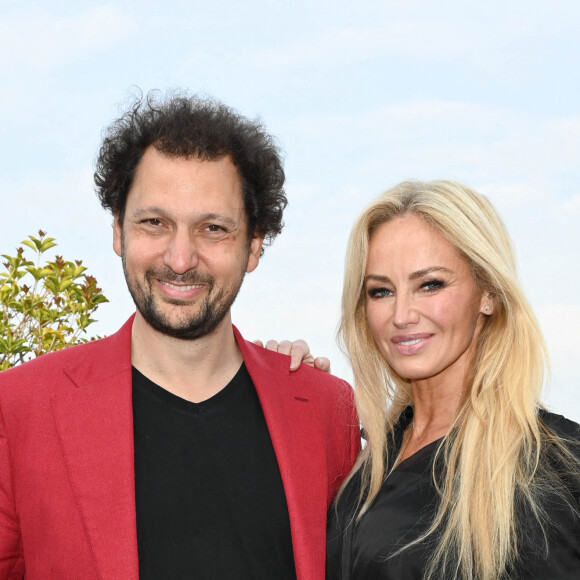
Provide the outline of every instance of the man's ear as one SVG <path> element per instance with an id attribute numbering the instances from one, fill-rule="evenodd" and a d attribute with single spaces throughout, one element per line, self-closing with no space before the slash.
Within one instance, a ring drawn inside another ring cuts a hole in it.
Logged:
<path id="1" fill-rule="evenodd" d="M 119 219 L 119 212 L 115 212 L 114 216 L 113 231 L 113 247 L 115 252 L 118 256 L 122 256 L 122 227 L 121 223 Z"/>
<path id="2" fill-rule="evenodd" d="M 246 268 L 246 272 L 249 273 L 253 271 L 258 265 L 261 254 L 263 242 L 263 236 L 252 237 L 250 244 L 250 250 L 247 264 Z"/>

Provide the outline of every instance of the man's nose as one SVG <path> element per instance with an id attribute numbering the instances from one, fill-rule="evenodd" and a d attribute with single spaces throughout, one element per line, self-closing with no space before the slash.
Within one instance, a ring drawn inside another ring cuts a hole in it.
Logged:
<path id="1" fill-rule="evenodd" d="M 194 269 L 198 266 L 199 260 L 198 249 L 193 235 L 188 231 L 184 229 L 177 229 L 171 237 L 165 251 L 164 260 L 165 265 L 169 267 L 177 274 L 183 274 L 190 270 Z"/>

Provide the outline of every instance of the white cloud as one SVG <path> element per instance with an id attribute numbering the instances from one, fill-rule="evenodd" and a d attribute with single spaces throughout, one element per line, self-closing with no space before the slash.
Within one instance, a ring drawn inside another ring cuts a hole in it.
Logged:
<path id="1" fill-rule="evenodd" d="M 135 21 L 121 8 L 114 5 L 103 4 L 94 6 L 83 12 L 72 15 L 58 15 L 44 7 L 35 6 L 33 10 L 24 10 L 5 15 L 0 21 L 0 52 L 11 57 L 3 60 L 2 71 L 47 73 L 101 52 L 110 50 L 134 31 Z"/>
<path id="2" fill-rule="evenodd" d="M 573 216 L 577 220 L 580 216 L 580 192 L 574 196 L 570 198 L 562 204 L 562 209 L 566 216 Z"/>
<path id="3" fill-rule="evenodd" d="M 553 303 L 538 307 L 536 311 L 548 346 L 552 370 L 552 381 L 547 390 L 545 399 L 548 405 L 556 411 L 580 422 L 580 397 L 578 397 L 578 390 L 580 386 L 580 350 L 577 337 L 580 326 L 580 304 Z"/>
<path id="4" fill-rule="evenodd" d="M 319 139 L 328 143 L 339 142 L 347 151 L 350 143 L 359 148 L 366 146 L 369 155 L 357 157 L 368 167 L 396 168 L 397 173 L 408 177 L 429 174 L 433 177 L 449 175 L 450 167 L 456 175 L 468 175 L 471 182 L 492 181 L 494 176 L 509 175 L 511 179 L 522 179 L 524 175 L 531 181 L 553 175 L 558 179 L 564 179 L 576 172 L 578 152 L 580 148 L 580 119 L 577 115 L 563 116 L 533 114 L 515 108 L 482 103 L 436 99 L 426 99 L 374 108 L 348 114 L 337 114 L 306 116 L 293 120 L 296 132 L 305 137 Z"/>
<path id="5" fill-rule="evenodd" d="M 494 182 L 492 181 L 480 186 L 478 191 L 488 197 L 497 208 L 501 207 L 505 210 L 516 211 L 520 210 L 525 206 L 536 206 L 549 203 L 549 195 L 544 189 L 530 182 Z"/>
<path id="6" fill-rule="evenodd" d="M 580 370 L 578 357 L 580 352 L 578 341 L 578 334 L 580 327 L 580 303 L 575 304 L 565 303 L 553 303 L 537 307 L 537 314 L 540 324 L 549 344 L 550 354 L 559 373 L 564 376 L 578 376 Z"/>
<path id="7" fill-rule="evenodd" d="M 460 53 L 459 47 L 470 39 L 470 31 L 460 29 L 450 20 L 402 19 L 391 19 L 386 24 L 363 26 L 358 25 L 344 26 L 333 26 L 325 29 L 315 36 L 306 35 L 302 40 L 293 38 L 292 43 L 278 47 L 245 52 L 244 56 L 264 66 L 284 66 L 307 65 L 320 66 L 321 62 L 332 62 L 332 67 L 375 58 L 392 58 L 401 57 L 414 59 L 445 60 Z"/>
<path id="8" fill-rule="evenodd" d="M 357 3 L 358 10 L 353 10 L 349 3 L 338 3 L 331 12 L 326 5 L 312 4 L 301 9 L 306 15 L 304 25 L 292 27 L 292 35 L 283 26 L 286 20 L 282 18 L 276 21 L 270 13 L 272 27 L 282 24 L 277 42 L 265 43 L 246 43 L 244 48 L 230 55 L 236 62 L 278 70 L 295 68 L 340 69 L 347 64 L 396 61 L 414 65 L 467 64 L 482 76 L 512 81 L 516 78 L 528 80 L 544 73 L 543 69 L 534 65 L 529 53 L 540 59 L 556 43 L 566 38 L 574 39 L 577 32 L 575 24 L 578 11 L 574 2 L 563 2 L 557 7 L 536 5 L 522 16 L 522 5 L 518 3 L 512 6 L 498 3 L 495 10 L 489 3 L 470 6 L 465 3 L 448 1 L 436 4 L 426 1 L 404 2 L 389 2 L 364 1 Z M 215 50 L 197 50 L 191 56 L 196 60 L 216 57 Z M 305 25 L 309 22 L 318 21 L 321 25 L 314 27 Z M 381 83 L 381 70 L 377 69 L 377 81 Z M 292 22 L 294 15 L 287 14 Z"/>

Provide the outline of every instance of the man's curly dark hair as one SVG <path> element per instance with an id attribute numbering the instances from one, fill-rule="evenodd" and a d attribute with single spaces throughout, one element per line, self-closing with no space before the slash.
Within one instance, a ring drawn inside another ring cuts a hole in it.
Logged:
<path id="1" fill-rule="evenodd" d="M 240 174 L 249 236 L 263 236 L 266 243 L 270 243 L 283 228 L 282 215 L 287 202 L 283 186 L 285 178 L 280 151 L 274 138 L 268 134 L 260 120 L 250 121 L 216 100 L 172 92 L 163 98 L 158 91 L 151 91 L 145 97 L 141 94 L 135 98 L 126 112 L 106 129 L 96 163 L 94 178 L 97 194 L 103 207 L 118 215 L 122 224 L 127 197 L 137 166 L 147 148 L 152 146 L 168 156 L 192 157 L 204 160 L 216 160 L 229 155 Z"/>

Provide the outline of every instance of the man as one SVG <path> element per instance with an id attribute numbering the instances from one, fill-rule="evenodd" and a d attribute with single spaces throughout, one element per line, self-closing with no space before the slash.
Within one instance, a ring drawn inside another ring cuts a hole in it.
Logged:
<path id="1" fill-rule="evenodd" d="M 0 375 L 0 579 L 231 579 L 319 579 L 324 577 L 326 511 L 359 451 L 358 425 L 353 412 L 351 389 L 342 381 L 305 366 L 290 374 L 287 358 L 246 342 L 232 325 L 230 309 L 246 273 L 256 269 L 265 244 L 281 232 L 284 204 L 284 175 L 277 148 L 260 124 L 248 121 L 219 103 L 176 95 L 162 100 L 150 95 L 137 103 L 108 129 L 100 151 L 95 179 L 101 204 L 114 213 L 113 247 L 122 260 L 125 277 L 138 311 L 116 334 L 98 341 L 42 357 Z"/>

